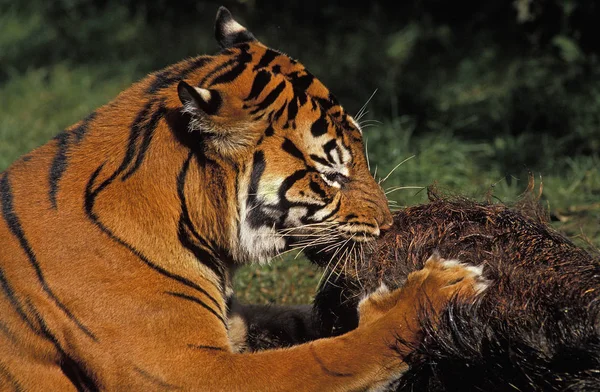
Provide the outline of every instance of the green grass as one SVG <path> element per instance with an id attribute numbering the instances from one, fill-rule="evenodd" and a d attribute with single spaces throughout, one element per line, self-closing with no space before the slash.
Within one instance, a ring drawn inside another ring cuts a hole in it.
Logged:
<path id="1" fill-rule="evenodd" d="M 117 75 L 110 75 L 109 70 L 98 67 L 69 67 L 63 64 L 51 67 L 28 71 L 21 75 L 16 75 L 0 86 L 0 172 L 19 156 L 46 142 L 66 127 L 78 121 L 99 106 L 109 101 L 134 80 L 132 73 L 124 66 Z"/>
<path id="2" fill-rule="evenodd" d="M 316 288 L 323 273 L 303 257 L 289 256 L 281 258 L 277 258 L 269 264 L 262 266 L 253 265 L 242 267 L 235 276 L 235 284 L 236 294 L 242 302 L 251 303 L 271 303 L 294 304 L 303 304 L 311 302 Z"/>

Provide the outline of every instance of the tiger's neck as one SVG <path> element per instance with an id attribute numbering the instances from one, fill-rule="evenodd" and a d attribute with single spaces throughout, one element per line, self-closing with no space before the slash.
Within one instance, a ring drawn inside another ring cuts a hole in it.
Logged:
<path id="1" fill-rule="evenodd" d="M 92 173 L 85 185 L 85 210 L 89 219 L 104 232 L 162 268 L 186 276 L 196 276 L 217 282 L 226 293 L 234 261 L 231 250 L 237 244 L 238 220 L 236 182 L 238 169 L 233 162 L 219 160 L 204 153 L 200 138 L 188 134 L 185 123 L 178 108 L 170 109 L 153 106 L 153 113 L 159 113 L 153 121 L 153 114 L 136 129 L 134 123 L 128 133 L 123 127 L 91 130 L 73 158 L 73 164 L 84 166 Z M 96 151 L 111 151 L 95 163 L 89 157 L 100 155 Z M 100 116 L 116 116 L 116 113 L 104 112 Z"/>

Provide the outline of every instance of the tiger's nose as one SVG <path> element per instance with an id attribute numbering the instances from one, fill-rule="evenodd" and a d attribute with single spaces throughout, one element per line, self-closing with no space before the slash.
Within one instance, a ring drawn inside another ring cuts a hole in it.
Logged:
<path id="1" fill-rule="evenodd" d="M 384 222 L 379 225 L 379 230 L 382 232 L 384 232 L 392 228 L 393 224 L 393 221 L 387 221 L 389 222 Z"/>

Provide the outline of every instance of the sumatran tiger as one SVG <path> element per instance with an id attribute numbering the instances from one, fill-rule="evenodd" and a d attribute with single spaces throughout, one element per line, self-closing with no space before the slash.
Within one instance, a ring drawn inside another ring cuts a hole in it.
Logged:
<path id="1" fill-rule="evenodd" d="M 402 349 L 391 344 L 399 337 L 409 342 L 418 339 L 416 304 L 426 301 L 437 311 L 452 297 L 475 296 L 480 279 L 470 268 L 437 260 L 411 275 L 404 287 L 391 292 L 380 290 L 361 301 L 361 326 L 345 335 L 317 340 L 290 348 L 238 354 L 230 336 L 227 302 L 232 294 L 232 272 L 242 263 L 265 261 L 326 229 L 340 244 L 371 240 L 393 223 L 384 194 L 368 172 L 360 128 L 323 85 L 297 61 L 262 44 L 222 7 L 217 14 L 216 36 L 223 50 L 216 55 L 187 59 L 147 77 L 46 144 L 17 161 L 0 176 L 0 389 L 22 391 L 116 390 L 352 390 L 376 388 L 398 377 L 407 368 L 402 361 Z"/>

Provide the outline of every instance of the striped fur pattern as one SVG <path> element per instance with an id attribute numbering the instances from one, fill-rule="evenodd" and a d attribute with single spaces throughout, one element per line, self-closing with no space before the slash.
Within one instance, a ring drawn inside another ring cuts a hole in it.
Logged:
<path id="1" fill-rule="evenodd" d="M 16 161 L 0 178 L 0 389 L 23 391 L 52 390 L 237 390 L 337 390 L 370 388 L 397 376 L 404 366 L 386 342 L 399 335 L 411 342 L 418 332 L 391 328 L 416 313 L 407 303 L 400 303 L 381 317 L 343 337 L 320 340 L 284 350 L 271 350 L 254 354 L 235 354 L 228 332 L 227 300 L 231 295 L 231 275 L 237 264 L 266 260 L 294 246 L 303 246 L 316 235 L 328 239 L 313 246 L 326 246 L 371 240 L 392 223 L 384 194 L 368 172 L 360 129 L 325 87 L 298 62 L 261 44 L 223 8 L 217 15 L 216 36 L 223 49 L 218 55 L 190 58 L 147 77 L 45 145 Z M 456 277 L 440 271 L 426 293 L 440 303 L 468 282 L 446 291 L 437 289 Z M 412 296 L 424 295 L 420 281 L 413 285 Z"/>

